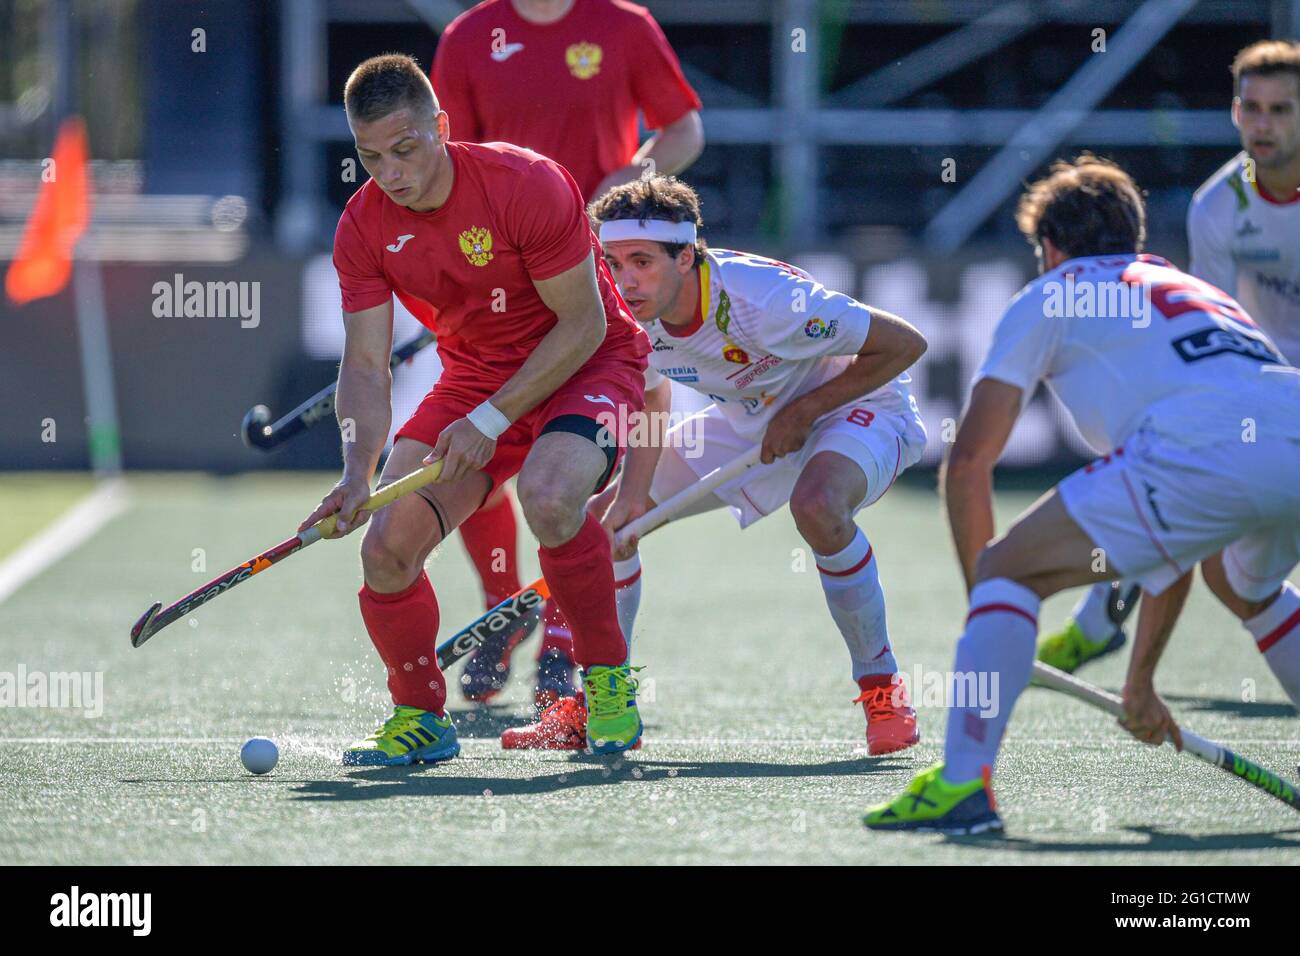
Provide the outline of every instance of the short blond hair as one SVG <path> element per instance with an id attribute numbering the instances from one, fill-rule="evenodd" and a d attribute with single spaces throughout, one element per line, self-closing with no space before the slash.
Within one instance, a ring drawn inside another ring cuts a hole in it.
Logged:
<path id="1" fill-rule="evenodd" d="M 1239 95 L 1243 77 L 1251 75 L 1267 76 L 1288 73 L 1296 77 L 1300 85 L 1300 42 L 1287 40 L 1265 40 L 1249 45 L 1238 52 L 1231 66 L 1231 70 L 1234 80 L 1234 95 Z"/>

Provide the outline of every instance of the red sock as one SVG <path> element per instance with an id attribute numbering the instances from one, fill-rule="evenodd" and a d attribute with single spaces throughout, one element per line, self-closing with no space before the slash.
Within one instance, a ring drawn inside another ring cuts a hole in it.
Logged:
<path id="1" fill-rule="evenodd" d="M 422 573 L 408 589 L 394 593 L 378 593 L 364 584 L 358 594 L 361 613 L 372 641 L 388 670 L 388 686 L 395 704 L 416 707 L 443 716 L 446 697 L 446 684 L 436 660 L 436 640 L 439 621 L 438 606 L 434 592 L 426 574 Z"/>
<path id="2" fill-rule="evenodd" d="M 543 638 L 538 653 L 538 660 L 549 651 L 559 652 L 569 659 L 573 660 L 573 643 L 572 632 L 567 620 L 555 601 L 551 600 L 545 603 L 543 616 L 544 626 Z"/>
<path id="3" fill-rule="evenodd" d="M 880 675 L 867 675 L 857 678 L 857 683 L 861 691 L 865 692 L 872 689 L 881 688 L 890 688 L 897 676 L 896 674 L 882 674 Z"/>
<path id="4" fill-rule="evenodd" d="M 570 541 L 556 548 L 538 548 L 541 570 L 549 586 L 553 599 L 572 626 L 574 659 L 585 668 L 597 665 L 616 666 L 623 664 L 627 657 L 627 647 L 618 624 L 610 544 L 605 532 L 595 517 L 589 513 L 582 527 Z"/>
<path id="5" fill-rule="evenodd" d="M 486 599 L 486 607 L 491 608 L 520 589 L 521 583 L 518 576 L 517 523 L 513 501 L 508 489 L 503 488 L 498 502 L 483 505 L 459 526 L 463 545 L 480 578 Z"/>

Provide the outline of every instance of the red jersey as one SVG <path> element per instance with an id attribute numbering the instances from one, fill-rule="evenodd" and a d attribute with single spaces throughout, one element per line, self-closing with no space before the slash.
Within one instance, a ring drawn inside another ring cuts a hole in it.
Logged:
<path id="1" fill-rule="evenodd" d="M 559 161 L 573 176 L 588 199 L 607 174 L 630 163 L 638 147 L 637 111 L 643 112 L 649 129 L 661 129 L 701 106 L 663 32 L 645 8 L 620 0 L 576 0 L 569 13 L 554 23 L 539 25 L 520 18 L 509 0 L 486 0 L 453 20 L 438 42 L 431 78 L 442 108 L 449 114 L 452 136 L 461 141 L 501 140 L 525 146 Z"/>
<path id="2" fill-rule="evenodd" d="M 438 351 L 447 376 L 464 374 L 501 383 L 512 376 L 556 323 L 556 315 L 545 305 L 532 283 L 562 274 L 594 254 L 598 286 L 604 305 L 608 332 L 593 358 L 623 356 L 639 362 L 649 351 L 649 340 L 619 297 L 574 181 L 557 162 L 507 143 L 476 144 L 453 142 L 446 144 L 455 179 L 446 203 L 434 211 L 416 212 L 396 204 L 370 179 L 349 199 L 336 231 L 333 261 L 339 278 L 344 312 L 355 312 L 381 305 L 395 294 L 415 317 L 438 335 Z"/>

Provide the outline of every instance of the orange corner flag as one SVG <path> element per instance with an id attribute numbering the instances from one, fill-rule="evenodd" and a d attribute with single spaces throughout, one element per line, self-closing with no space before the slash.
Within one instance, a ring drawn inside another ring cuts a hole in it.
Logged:
<path id="1" fill-rule="evenodd" d="M 88 168 L 88 148 L 85 127 L 80 117 L 71 117 L 62 124 L 55 143 L 50 178 L 44 181 L 33 208 L 15 258 L 6 274 L 5 287 L 8 298 L 20 305 L 41 298 L 55 295 L 65 288 L 71 276 L 73 249 L 86 228 L 89 217 L 90 176 Z"/>

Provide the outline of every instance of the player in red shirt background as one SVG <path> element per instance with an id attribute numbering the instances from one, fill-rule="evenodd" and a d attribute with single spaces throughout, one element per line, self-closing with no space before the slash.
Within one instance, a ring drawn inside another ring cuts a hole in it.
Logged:
<path id="1" fill-rule="evenodd" d="M 704 147 L 699 103 L 661 29 L 646 9 L 623 0 L 485 0 L 455 19 L 440 37 L 431 74 L 458 141 L 514 143 L 559 161 L 571 174 L 588 201 L 645 173 L 675 174 L 689 167 Z M 502 487 L 460 528 L 462 539 L 483 583 L 486 606 L 490 608 L 519 589 L 516 518 L 507 488 Z M 546 626 L 538 657 L 536 700 L 539 710 L 573 692 L 570 628 L 551 602 L 546 609 Z M 528 636 L 525 630 L 488 640 L 466 663 L 461 680 L 466 698 L 487 703 L 505 687 L 513 648 Z M 638 110 L 654 135 L 638 147 Z"/>
<path id="2" fill-rule="evenodd" d="M 362 541 L 361 615 L 386 669 L 395 711 L 382 727 L 344 752 L 346 765 L 388 765 L 449 759 L 459 752 L 455 728 L 445 711 L 446 685 L 436 659 L 439 606 L 423 565 L 430 552 L 498 486 L 518 472 L 518 495 L 526 520 L 540 543 L 539 560 L 554 599 L 569 619 L 588 703 L 591 750 L 608 753 L 633 747 L 641 734 L 635 691 L 616 614 L 609 538 L 585 508 L 589 496 L 607 483 L 621 455 L 621 436 L 608 436 L 595 418 L 602 409 L 623 420 L 642 409 L 648 339 L 621 302 L 587 221 L 582 197 L 570 175 L 553 160 L 513 145 L 450 142 L 450 123 L 425 75 L 410 56 L 390 55 L 368 59 L 350 75 L 344 104 L 360 160 L 372 178 L 349 200 L 336 231 L 334 257 L 342 293 L 346 337 L 336 399 L 337 417 L 355 425 L 343 448 L 344 475 L 301 528 L 337 511 L 339 535 L 354 531 L 371 517 L 358 507 L 365 501 L 390 425 L 393 295 L 436 333 L 444 372 L 410 419 L 399 429 L 381 485 L 439 458 L 445 463 L 439 481 L 377 512 Z"/>
<path id="3" fill-rule="evenodd" d="M 504 141 L 527 147 L 552 158 L 569 170 L 588 202 L 610 188 L 641 176 L 647 167 L 642 160 L 652 159 L 655 171 L 668 176 L 683 171 L 698 157 L 704 145 L 699 98 L 683 76 L 679 61 L 647 9 L 622 0 L 485 0 L 455 19 L 442 34 L 436 50 L 431 79 L 455 126 L 458 141 Z M 654 134 L 638 148 L 638 110 Z"/>

